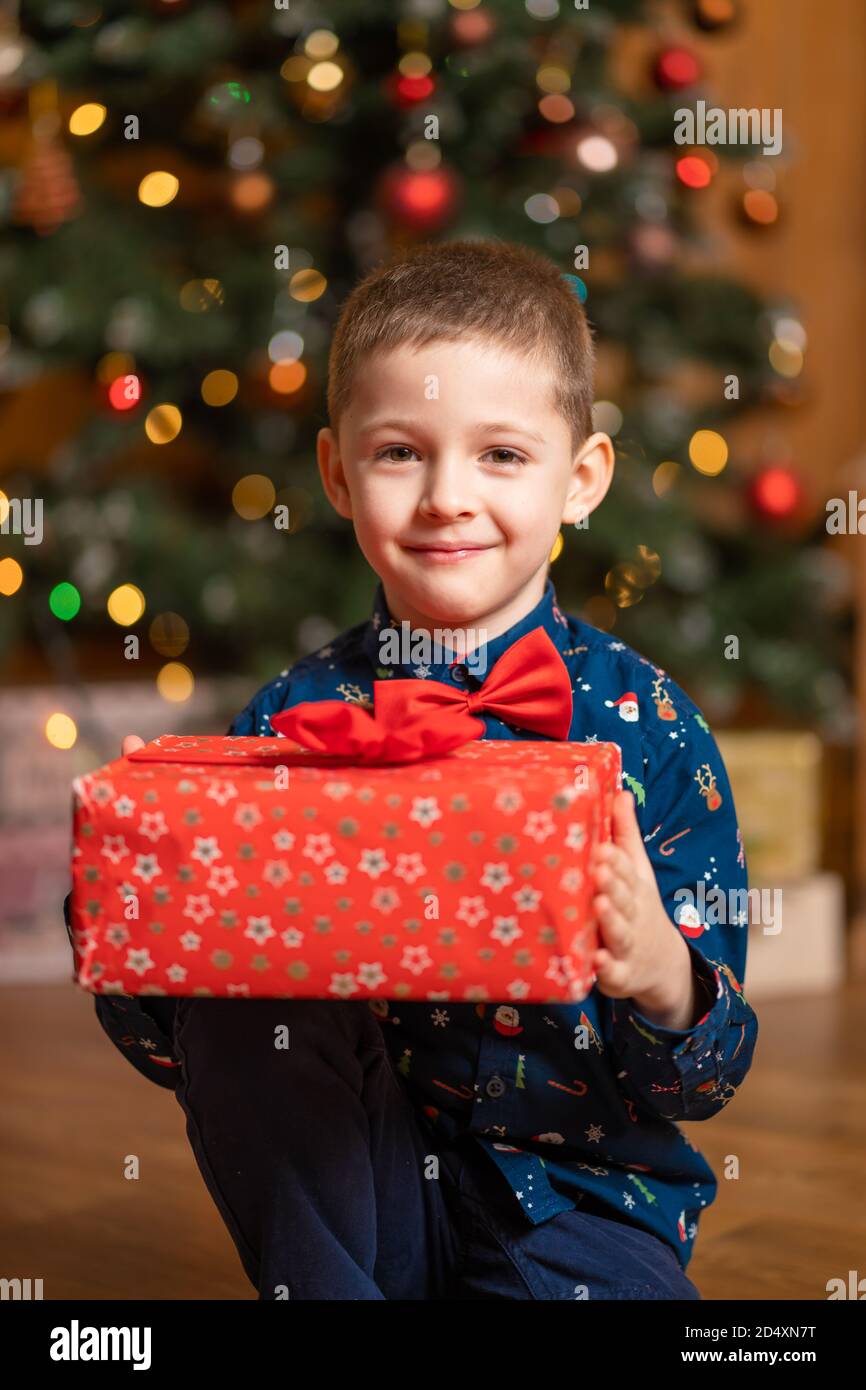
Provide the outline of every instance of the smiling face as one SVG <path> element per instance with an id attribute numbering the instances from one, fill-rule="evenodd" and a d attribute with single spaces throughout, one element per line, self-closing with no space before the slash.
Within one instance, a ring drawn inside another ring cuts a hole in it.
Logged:
<path id="1" fill-rule="evenodd" d="M 549 554 L 562 523 L 570 524 L 593 511 L 608 489 L 613 469 L 613 450 L 607 435 L 594 434 L 574 454 L 568 421 L 554 408 L 551 371 L 545 364 L 501 346 L 463 338 L 457 342 L 435 341 L 420 349 L 404 347 L 375 354 L 357 378 L 336 439 L 330 428 L 319 431 L 318 460 L 326 493 L 338 513 L 352 520 L 361 550 L 382 581 L 391 616 L 419 628 L 470 626 L 484 628 L 488 641 L 521 619 L 543 596 Z"/>

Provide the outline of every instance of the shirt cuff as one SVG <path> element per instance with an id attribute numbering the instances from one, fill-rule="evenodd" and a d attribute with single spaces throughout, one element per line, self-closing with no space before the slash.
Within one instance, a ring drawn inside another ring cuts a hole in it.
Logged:
<path id="1" fill-rule="evenodd" d="M 685 1041 L 698 1035 L 714 1035 L 726 1017 L 727 1007 L 724 989 L 720 985 L 718 971 L 688 939 L 684 938 L 689 951 L 696 984 L 696 1009 L 702 1009 L 697 1021 L 688 1029 L 673 1029 L 665 1027 L 649 1019 L 634 1007 L 629 1008 L 626 999 L 626 1023 L 631 1018 L 640 1023 L 642 1027 L 671 1040 Z"/>

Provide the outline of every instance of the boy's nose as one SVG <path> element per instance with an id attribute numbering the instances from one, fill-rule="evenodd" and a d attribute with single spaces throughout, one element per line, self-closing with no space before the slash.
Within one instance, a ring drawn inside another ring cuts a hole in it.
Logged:
<path id="1" fill-rule="evenodd" d="M 464 460 L 454 458 L 438 461 L 429 465 L 426 471 L 423 491 L 418 510 L 427 516 L 449 519 L 474 515 L 478 509 L 478 505 L 472 494 L 471 479 L 466 476 L 469 466 Z"/>

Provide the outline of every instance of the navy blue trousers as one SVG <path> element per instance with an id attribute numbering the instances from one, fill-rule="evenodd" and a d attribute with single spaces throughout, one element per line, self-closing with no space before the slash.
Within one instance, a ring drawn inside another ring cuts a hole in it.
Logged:
<path id="1" fill-rule="evenodd" d="M 495 1164 L 467 1134 L 446 1146 L 433 1140 L 425 1117 L 413 1107 L 392 1067 L 380 1027 L 366 1003 L 183 998 L 177 1002 L 173 1047 L 182 1067 L 176 1094 L 186 1116 L 187 1132 L 199 1169 L 236 1245 L 244 1268 L 261 1299 L 346 1300 L 521 1299 L 699 1299 L 669 1244 L 640 1229 L 588 1210 L 566 1211 L 534 1227 L 527 1222 Z M 276 1029 L 289 1028 L 289 1048 L 275 1048 Z"/>

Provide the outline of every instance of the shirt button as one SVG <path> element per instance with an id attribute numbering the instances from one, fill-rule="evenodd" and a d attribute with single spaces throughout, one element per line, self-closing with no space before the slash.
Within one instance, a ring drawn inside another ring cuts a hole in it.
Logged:
<path id="1" fill-rule="evenodd" d="M 452 674 L 455 680 L 462 684 L 466 681 L 468 673 L 467 667 L 461 663 L 457 663 L 451 667 Z"/>
<path id="2" fill-rule="evenodd" d="M 505 1082 L 498 1076 L 493 1076 L 488 1082 L 486 1086 L 486 1093 L 492 1098 L 497 1098 L 501 1097 L 505 1090 Z"/>

